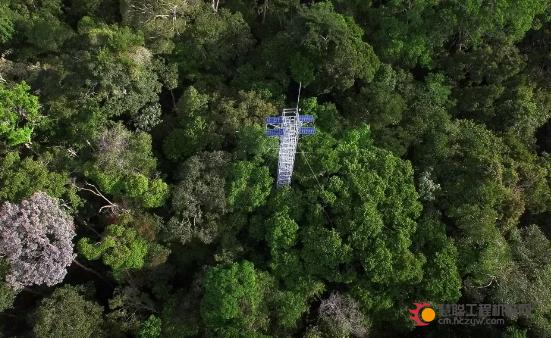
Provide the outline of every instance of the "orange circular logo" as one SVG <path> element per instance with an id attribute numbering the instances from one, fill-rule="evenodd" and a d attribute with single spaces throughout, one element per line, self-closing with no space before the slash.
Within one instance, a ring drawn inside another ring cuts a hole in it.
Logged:
<path id="1" fill-rule="evenodd" d="M 415 326 L 427 326 L 431 322 L 435 320 L 436 316 L 436 312 L 432 306 L 428 303 L 424 302 L 425 303 L 414 303 L 415 309 L 408 310 L 411 314 L 409 318 L 414 322 Z"/>
<path id="2" fill-rule="evenodd" d="M 436 315 L 435 310 L 430 307 L 426 307 L 421 310 L 420 316 L 423 321 L 427 323 L 431 322 L 435 319 Z"/>

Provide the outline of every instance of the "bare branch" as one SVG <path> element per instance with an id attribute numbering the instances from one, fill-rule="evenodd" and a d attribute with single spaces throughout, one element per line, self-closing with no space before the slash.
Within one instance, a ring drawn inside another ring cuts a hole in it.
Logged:
<path id="1" fill-rule="evenodd" d="M 104 200 L 107 204 L 101 207 L 100 206 L 99 213 L 100 213 L 104 210 L 108 209 L 112 211 L 113 213 L 117 214 L 126 211 L 126 210 L 110 200 L 104 195 L 102 194 L 96 186 L 90 183 L 86 182 L 83 184 L 87 187 L 78 186 L 77 184 L 73 183 L 72 185 L 79 191 L 85 191 L 89 192 L 98 197 L 99 197 Z"/>

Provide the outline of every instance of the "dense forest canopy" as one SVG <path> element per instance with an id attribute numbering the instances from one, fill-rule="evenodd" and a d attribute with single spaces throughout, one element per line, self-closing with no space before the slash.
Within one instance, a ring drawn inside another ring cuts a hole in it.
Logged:
<path id="1" fill-rule="evenodd" d="M 1 0 L 0 11 L 0 337 L 78 338 L 97 337 L 444 337 L 551 337 L 551 4 L 546 0 L 421 0 Z M 529 316 L 506 314 L 504 324 L 470 326 L 433 324 L 415 328 L 408 312 L 416 301 L 437 304 L 532 304 Z M 316 135 L 299 139 L 292 185 L 276 189 L 278 140 L 264 135 L 264 120 L 295 104 L 301 84 L 301 113 L 315 116 Z"/>

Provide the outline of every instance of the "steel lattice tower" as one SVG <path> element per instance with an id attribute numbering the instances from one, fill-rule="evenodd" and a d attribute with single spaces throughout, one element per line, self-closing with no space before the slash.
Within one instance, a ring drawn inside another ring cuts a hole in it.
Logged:
<path id="1" fill-rule="evenodd" d="M 293 171 L 294 164 L 298 141 L 300 135 L 314 135 L 315 129 L 306 125 L 314 121 L 314 117 L 310 115 L 299 115 L 298 103 L 296 108 L 290 108 L 284 109 L 281 116 L 266 118 L 267 127 L 266 134 L 269 136 L 279 137 L 280 141 L 279 146 L 278 167 L 277 186 L 280 187 L 290 185 Z"/>

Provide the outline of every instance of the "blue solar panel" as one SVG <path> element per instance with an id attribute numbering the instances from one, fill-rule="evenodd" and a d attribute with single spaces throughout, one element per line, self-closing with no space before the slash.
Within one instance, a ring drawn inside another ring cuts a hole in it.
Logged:
<path id="1" fill-rule="evenodd" d="M 269 136 L 282 136 L 284 132 L 284 130 L 282 129 L 270 129 L 266 130 L 266 135 Z"/>
<path id="2" fill-rule="evenodd" d="M 299 118 L 300 121 L 303 122 L 307 123 L 312 122 L 314 122 L 314 116 L 310 115 L 300 115 Z"/>
<path id="3" fill-rule="evenodd" d="M 281 124 L 283 120 L 281 116 L 277 116 L 279 117 L 267 117 L 266 119 L 266 123 L 269 124 Z"/>
<path id="4" fill-rule="evenodd" d="M 303 135 L 311 135 L 315 134 L 315 128 L 313 127 L 301 127 L 299 131 L 300 134 Z"/>

